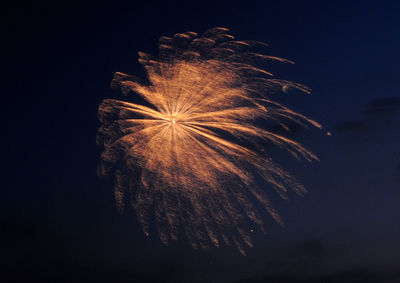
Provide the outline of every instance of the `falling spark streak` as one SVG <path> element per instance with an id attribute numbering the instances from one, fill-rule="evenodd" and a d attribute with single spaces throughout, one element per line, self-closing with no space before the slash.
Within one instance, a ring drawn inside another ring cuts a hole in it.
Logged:
<path id="1" fill-rule="evenodd" d="M 150 233 L 153 213 L 161 241 L 166 244 L 170 239 L 177 240 L 182 229 L 192 247 L 205 249 L 211 245 L 218 247 L 223 241 L 226 245 L 234 244 L 245 255 L 245 246 L 252 246 L 250 234 L 253 230 L 249 223 L 257 224 L 264 233 L 263 208 L 281 225 L 282 220 L 270 201 L 266 191 L 260 187 L 260 179 L 265 180 L 282 198 L 286 199 L 288 188 L 292 188 L 299 196 L 307 191 L 291 175 L 271 160 L 264 145 L 274 144 L 289 151 L 293 156 L 310 161 L 318 159 L 315 155 L 297 142 L 267 129 L 265 124 L 272 121 L 289 131 L 288 122 L 294 122 L 304 126 L 308 124 L 321 128 L 320 124 L 272 100 L 269 96 L 278 91 L 286 92 L 293 88 L 309 94 L 309 89 L 303 85 L 284 80 L 272 79 L 272 74 L 261 67 L 269 61 L 293 63 L 286 59 L 250 52 L 251 47 L 266 45 L 256 41 L 238 41 L 224 28 L 214 28 L 199 36 L 193 32 L 180 33 L 171 37 L 161 37 L 159 43 L 159 59 L 139 51 L 139 62 L 145 67 L 149 83 L 143 83 L 135 77 L 117 72 L 112 82 L 113 88 L 120 88 L 125 95 L 138 94 L 146 101 L 147 106 L 125 101 L 106 99 L 99 105 L 99 119 L 103 124 L 99 130 L 98 143 L 105 148 L 99 163 L 98 172 L 100 176 L 115 174 L 115 193 L 118 209 L 123 210 L 128 196 L 146 235 Z"/>

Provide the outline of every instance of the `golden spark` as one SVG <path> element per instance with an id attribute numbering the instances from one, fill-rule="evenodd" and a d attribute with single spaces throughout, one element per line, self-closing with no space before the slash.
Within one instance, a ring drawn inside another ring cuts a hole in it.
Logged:
<path id="1" fill-rule="evenodd" d="M 298 159 L 317 160 L 316 156 L 299 143 L 271 130 L 264 126 L 272 121 L 289 131 L 288 122 L 304 125 L 309 124 L 321 128 L 318 123 L 271 99 L 270 94 L 296 89 L 309 94 L 309 89 L 301 84 L 273 78 L 271 73 L 264 68 L 265 64 L 271 61 L 293 63 L 288 60 L 251 51 L 255 48 L 266 46 L 262 42 L 236 40 L 226 28 L 214 28 L 199 36 L 193 32 L 178 33 L 171 37 L 161 37 L 159 41 L 159 59 L 139 51 L 139 61 L 147 72 L 148 82 L 142 82 L 136 77 L 117 72 L 112 81 L 113 88 L 120 88 L 127 97 L 127 101 L 106 99 L 99 105 L 99 118 L 103 125 L 99 128 L 98 143 L 105 148 L 99 163 L 98 172 L 100 176 L 115 174 L 115 198 L 120 211 L 124 208 L 128 196 L 145 234 L 149 236 L 153 215 L 161 241 L 166 244 L 170 239 L 177 240 L 182 230 L 193 248 L 207 248 L 211 244 L 217 247 L 223 242 L 227 245 L 233 244 L 244 254 L 246 245 L 252 247 L 251 235 L 253 223 L 265 232 L 263 217 L 264 208 L 279 224 L 283 221 L 271 203 L 261 180 L 265 181 L 285 200 L 289 187 L 301 196 L 306 190 L 289 173 L 272 161 L 265 146 L 271 144 L 285 149 Z M 140 95 L 145 101 L 140 104 L 128 101 L 130 94 Z"/>

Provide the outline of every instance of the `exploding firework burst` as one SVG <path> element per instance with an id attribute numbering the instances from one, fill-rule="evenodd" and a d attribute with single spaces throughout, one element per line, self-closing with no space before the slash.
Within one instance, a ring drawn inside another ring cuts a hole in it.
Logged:
<path id="1" fill-rule="evenodd" d="M 294 89 L 309 93 L 309 89 L 302 85 L 288 81 L 276 79 L 263 67 L 269 61 L 292 63 L 288 60 L 253 52 L 252 48 L 266 45 L 256 41 L 238 41 L 224 28 L 213 28 L 199 36 L 193 32 L 178 33 L 172 37 L 160 37 L 158 58 L 139 52 L 139 61 L 147 71 L 148 81 L 144 83 L 135 77 L 117 72 L 111 84 L 115 88 L 120 88 L 127 97 L 131 94 L 140 95 L 146 102 L 142 104 L 105 98 L 99 107 L 99 119 L 103 124 L 99 130 L 98 141 L 104 148 L 98 170 L 100 176 L 115 174 L 115 196 L 118 207 L 122 210 L 128 198 L 136 212 L 145 234 L 149 235 L 153 217 L 161 240 L 166 245 L 170 239 L 177 240 L 181 229 L 193 248 L 233 244 L 243 253 L 246 245 L 252 246 L 249 223 L 256 223 L 264 233 L 263 210 L 267 211 L 278 223 L 283 222 L 271 203 L 265 189 L 261 189 L 260 180 L 265 181 L 284 199 L 289 187 L 300 195 L 306 191 L 290 174 L 271 160 L 264 145 L 276 145 L 289 151 L 293 156 L 311 161 L 318 158 L 299 143 L 265 128 L 266 124 L 272 121 L 287 129 L 287 123 L 308 124 L 321 128 L 318 123 L 272 100 L 270 95 L 276 92 Z"/>

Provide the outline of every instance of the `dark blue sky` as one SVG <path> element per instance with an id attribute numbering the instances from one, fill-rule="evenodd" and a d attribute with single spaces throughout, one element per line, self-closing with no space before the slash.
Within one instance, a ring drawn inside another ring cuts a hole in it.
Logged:
<path id="1" fill-rule="evenodd" d="M 400 4 L 396 1 L 280 1 L 234 1 L 224 4 L 220 1 L 184 2 L 180 1 L 108 2 L 26 2 L 4 7 L 1 18 L 4 80 L 2 93 L 3 149 L 3 176 L 1 215 L 1 264 L 4 277 L 13 282 L 39 281 L 60 282 L 368 282 L 400 282 L 400 146 L 400 70 L 400 36 Z M 309 165 L 281 156 L 285 166 L 305 184 L 309 192 L 303 199 L 292 193 L 289 203 L 278 199 L 274 202 L 280 210 L 286 224 L 283 228 L 271 221 L 268 236 L 255 233 L 255 246 L 245 258 L 229 247 L 203 252 L 190 250 L 184 241 L 164 248 L 155 235 L 147 238 L 143 235 L 132 211 L 119 216 L 114 204 L 112 181 L 97 180 L 96 167 L 100 150 L 95 144 L 98 104 L 103 98 L 119 97 L 109 87 L 114 72 L 119 71 L 143 76 L 143 71 L 137 60 L 137 51 L 156 54 L 158 37 L 191 30 L 200 33 L 214 26 L 228 27 L 239 39 L 255 39 L 269 43 L 269 54 L 294 60 L 297 64 L 277 66 L 272 70 L 278 77 L 300 82 L 312 88 L 312 96 L 289 92 L 283 100 L 295 109 L 322 123 L 325 127 L 324 131 L 300 130 L 294 136 L 319 155 L 321 162 Z M 325 131 L 332 131 L 332 137 L 325 136 Z"/>

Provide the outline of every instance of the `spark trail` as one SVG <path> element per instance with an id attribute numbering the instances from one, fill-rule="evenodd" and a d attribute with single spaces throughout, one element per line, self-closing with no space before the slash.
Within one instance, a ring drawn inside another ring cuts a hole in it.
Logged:
<path id="1" fill-rule="evenodd" d="M 99 118 L 102 123 L 98 136 L 98 143 L 105 148 L 99 163 L 98 172 L 100 176 L 115 174 L 115 197 L 119 209 L 123 210 L 128 198 L 136 213 L 145 234 L 149 235 L 153 217 L 161 240 L 166 245 L 170 239 L 177 240 L 182 229 L 192 248 L 207 248 L 211 245 L 218 246 L 223 242 L 227 245 L 233 244 L 244 254 L 246 245 L 251 247 L 250 223 L 257 224 L 264 233 L 263 215 L 266 210 L 279 224 L 283 221 L 271 203 L 265 189 L 260 187 L 260 179 L 265 181 L 285 200 L 289 187 L 301 196 L 306 190 L 288 172 L 271 160 L 265 145 L 274 145 L 286 149 L 295 157 L 310 161 L 318 159 L 314 154 L 297 142 L 265 128 L 265 124 L 272 121 L 289 130 L 286 124 L 294 122 L 303 126 L 310 124 L 321 129 L 318 123 L 272 100 L 270 96 L 274 93 L 294 89 L 309 93 L 309 89 L 301 84 L 274 78 L 272 74 L 263 67 L 270 61 L 293 63 L 289 60 L 250 51 L 258 46 L 266 46 L 261 42 L 236 40 L 226 28 L 213 28 L 199 36 L 193 32 L 178 33 L 171 37 L 161 37 L 159 41 L 159 58 L 139 52 L 139 61 L 147 71 L 148 81 L 143 83 L 136 77 L 117 72 L 112 81 L 112 88 L 120 88 L 127 97 L 127 101 L 106 99 L 99 105 Z M 146 103 L 139 104 L 128 101 L 131 94 L 142 96 Z"/>

